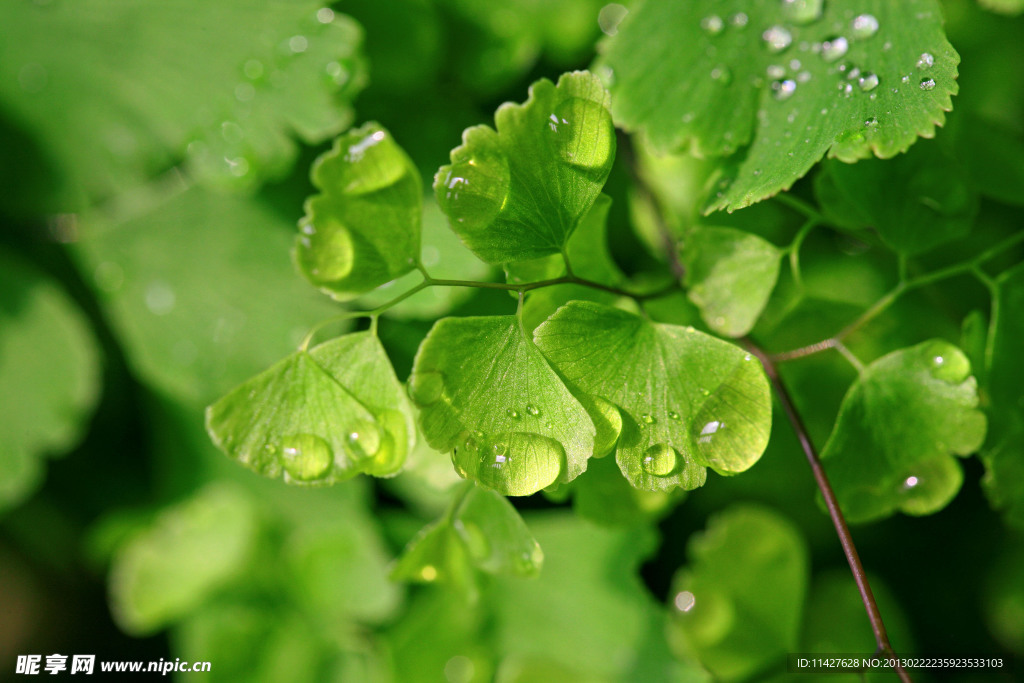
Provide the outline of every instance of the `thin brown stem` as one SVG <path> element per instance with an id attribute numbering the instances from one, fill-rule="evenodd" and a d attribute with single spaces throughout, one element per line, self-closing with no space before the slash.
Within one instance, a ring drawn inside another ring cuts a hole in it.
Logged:
<path id="1" fill-rule="evenodd" d="M 796 408 L 788 391 L 770 357 L 756 345 L 747 340 L 746 346 L 762 363 L 786 415 L 794 430 L 811 468 L 819 490 L 823 497 L 867 613 L 879 651 L 890 655 L 895 654 L 890 642 L 879 610 L 847 524 L 812 441 L 800 415 Z M 895 669 L 901 680 L 907 683 L 911 681 L 909 673 L 898 663 Z"/>

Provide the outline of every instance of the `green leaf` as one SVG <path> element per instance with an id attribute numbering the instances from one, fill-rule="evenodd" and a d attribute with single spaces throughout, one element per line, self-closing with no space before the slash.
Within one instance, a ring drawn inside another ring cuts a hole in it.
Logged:
<path id="1" fill-rule="evenodd" d="M 985 437 L 986 418 L 978 409 L 977 386 L 967 359 L 959 349 L 943 340 L 933 340 L 886 355 L 869 365 L 845 395 L 834 431 L 820 454 L 848 522 L 860 522 L 888 516 L 898 510 L 911 515 L 928 515 L 944 507 L 958 492 L 964 476 L 954 456 L 967 456 L 980 448 Z"/>
<path id="2" fill-rule="evenodd" d="M 137 635 L 152 633 L 186 615 L 240 574 L 252 551 L 257 531 L 256 510 L 249 498 L 238 490 L 224 486 L 210 486 L 189 499 L 162 512 L 152 525 L 129 540 L 115 555 L 109 579 L 111 609 L 119 625 L 128 632 Z"/>
<path id="3" fill-rule="evenodd" d="M 603 402 L 613 414 L 622 416 L 616 458 L 622 472 L 633 485 L 646 490 L 664 490 L 680 486 L 689 490 L 704 484 L 707 466 L 723 474 L 742 472 L 755 463 L 766 446 L 770 429 L 771 405 L 767 381 L 759 363 L 741 348 L 689 328 L 653 323 L 631 313 L 590 302 L 570 302 L 535 330 L 537 345 L 569 383 Z"/>
<path id="4" fill-rule="evenodd" d="M 766 508 L 745 505 L 732 507 L 710 518 L 706 531 L 692 538 L 687 546 L 688 565 L 674 577 L 672 592 L 675 614 L 671 628 L 679 650 L 696 656 L 717 680 L 730 681 L 744 680 L 777 664 L 796 649 L 810 568 L 806 543 L 796 528 L 786 519 Z"/>
<path id="5" fill-rule="evenodd" d="M 287 255 L 294 223 L 264 202 L 193 188 L 147 204 L 143 212 L 111 218 L 97 213 L 82 218 L 81 239 L 73 248 L 85 278 L 92 284 L 131 366 L 145 382 L 192 404 L 204 405 L 294 349 L 314 322 L 338 313 L 334 304 L 312 291 L 296 275 Z"/>
<path id="6" fill-rule="evenodd" d="M 206 410 L 207 429 L 215 444 L 232 458 L 262 475 L 274 478 L 282 475 L 287 483 L 333 484 L 363 472 L 377 476 L 390 476 L 400 469 L 414 438 L 413 426 L 408 419 L 408 405 L 402 397 L 389 362 L 378 341 L 368 333 L 342 337 L 319 346 L 310 353 L 299 351 L 239 386 Z"/>
<path id="7" fill-rule="evenodd" d="M 1024 529 L 1024 460 L 1020 457 L 1024 449 L 1024 418 L 1021 413 L 1024 390 L 1020 378 L 1024 376 L 1024 362 L 1020 353 L 1021 341 L 1024 337 L 1024 267 L 1018 265 L 1000 276 L 998 316 L 991 341 L 991 365 L 987 374 L 988 382 L 990 429 L 981 457 L 987 470 L 983 481 L 987 495 L 993 507 L 1003 510 L 1008 521 Z"/>
<path id="8" fill-rule="evenodd" d="M 686 270 L 685 282 L 689 299 L 699 308 L 703 319 L 712 330 L 725 336 L 740 337 L 750 332 L 765 306 L 777 280 L 781 253 L 775 246 L 760 237 L 737 229 L 718 227 L 699 227 L 689 233 L 684 242 L 681 254 Z"/>
<path id="9" fill-rule="evenodd" d="M 416 440 L 416 427 L 412 407 L 404 387 L 397 379 L 389 358 L 378 337 L 370 332 L 359 332 L 342 336 L 318 346 L 310 351 L 311 358 L 330 373 L 331 377 L 372 413 L 384 430 L 380 449 L 364 471 L 375 476 L 392 476 L 401 469 Z"/>
<path id="10" fill-rule="evenodd" d="M 589 415 L 525 334 L 514 315 L 470 318 L 445 318 L 436 323 L 419 349 L 410 380 L 410 395 L 420 410 L 420 426 L 429 444 L 441 452 L 452 452 L 458 473 L 506 495 L 529 495 L 558 481 L 570 481 L 581 473 L 595 450 L 595 427 Z"/>
<path id="11" fill-rule="evenodd" d="M 736 0 L 700 0 L 684 3 L 667 0 L 649 0 L 631 12 L 616 35 L 604 42 L 604 62 L 613 71 L 614 120 L 632 130 L 643 130 L 658 149 L 671 150 L 689 146 L 698 156 L 734 156 L 714 190 L 706 210 L 739 209 L 788 188 L 825 154 L 850 162 L 874 154 L 885 159 L 906 150 L 919 136 L 932 137 L 952 105 L 959 57 L 944 35 L 939 5 L 935 0 L 819 2 L 794 3 Z"/>
<path id="12" fill-rule="evenodd" d="M 834 161 L 827 162 L 815 179 L 815 193 L 825 215 L 832 224 L 856 230 L 875 229 L 885 244 L 903 254 L 915 254 L 965 236 L 970 232 L 978 207 L 978 198 L 961 163 L 943 153 L 938 145 L 928 142 L 916 145 L 907 153 L 888 160 L 867 160 L 852 165 Z"/>
<path id="13" fill-rule="evenodd" d="M 967 168 L 962 172 L 980 193 L 997 201 L 1018 206 L 1024 205 L 1024 164 L 1019 163 L 1024 156 L 1024 141 L 1019 134 L 1015 134 L 998 123 L 987 118 L 967 114 L 968 118 L 961 118 L 961 123 L 955 131 L 956 158 Z"/>
<path id="14" fill-rule="evenodd" d="M 463 495 L 456 497 L 451 508 L 443 518 L 426 526 L 409 544 L 392 572 L 392 578 L 424 582 L 443 581 L 475 594 L 474 576 L 467 568 L 471 566 L 491 574 L 514 576 L 537 576 L 543 562 L 543 552 L 517 511 L 501 494 L 470 484 Z"/>
<path id="15" fill-rule="evenodd" d="M 6 397 L 0 416 L 0 512 L 21 502 L 42 481 L 44 456 L 61 455 L 81 438 L 99 394 L 100 382 L 98 350 L 86 320 L 65 293 L 41 272 L 0 248 L 0 394 Z"/>
<path id="16" fill-rule="evenodd" d="M 451 164 L 438 169 L 433 186 L 439 203 L 450 219 L 452 228 L 480 258 L 491 264 L 529 260 L 560 252 L 599 195 L 613 163 L 615 148 L 614 128 L 608 110 L 609 96 L 595 76 L 583 71 L 564 74 L 556 86 L 544 78 L 531 85 L 529 99 L 522 105 L 507 103 L 498 109 L 495 116 L 496 130 L 480 125 L 465 130 L 462 145 L 451 152 Z"/>
<path id="17" fill-rule="evenodd" d="M 324 12 L 322 2 L 310 0 L 269 4 L 243 0 L 209 3 L 198 0 L 177 0 L 141 5 L 108 0 L 70 3 L 4 3 L 0 14 L 7 36 L 0 57 L 0 103 L 34 136 L 61 175 L 54 184 L 49 210 L 70 210 L 111 195 L 185 159 L 195 175 L 219 184 L 252 186 L 267 178 L 279 177 L 290 168 L 298 151 L 292 135 L 315 144 L 344 129 L 351 120 L 350 98 L 363 87 L 365 70 L 359 54 L 360 28 L 344 15 Z"/>
<path id="18" fill-rule="evenodd" d="M 300 271 L 313 284 L 337 300 L 351 299 L 413 270 L 419 257 L 422 214 L 422 190 L 419 172 L 405 153 L 382 127 L 375 123 L 369 123 L 338 138 L 330 151 L 321 156 L 313 166 L 312 181 L 321 192 L 306 202 L 306 214 L 300 222 L 301 234 L 296 238 L 295 257 Z"/>
<path id="19" fill-rule="evenodd" d="M 536 579 L 504 578 L 493 581 L 483 600 L 493 607 L 496 647 L 503 653 L 509 672 L 519 669 L 536 672 L 539 678 L 513 678 L 519 682 L 551 680 L 592 681 L 640 681 L 663 682 L 680 680 L 664 637 L 664 611 L 656 605 L 638 577 L 638 568 L 657 543 L 651 529 L 644 527 L 608 530 L 560 512 L 528 516 L 529 525 L 546 552 L 544 569 Z M 548 672 L 559 672 L 555 678 L 542 677 Z"/>

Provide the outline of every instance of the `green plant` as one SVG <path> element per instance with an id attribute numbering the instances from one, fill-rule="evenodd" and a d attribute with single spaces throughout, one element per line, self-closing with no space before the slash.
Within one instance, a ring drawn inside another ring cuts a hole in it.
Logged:
<path id="1" fill-rule="evenodd" d="M 1016 350 L 1023 318 L 1024 82 L 974 46 L 981 41 L 1019 52 L 1006 26 L 963 1 L 908 0 L 646 1 L 627 8 L 588 0 L 516 3 L 514 12 L 465 0 L 402 0 L 402 20 L 367 2 L 351 2 L 355 21 L 323 7 L 238 12 L 245 30 L 223 45 L 216 69 L 182 66 L 203 109 L 182 100 L 166 111 L 143 97 L 133 144 L 92 150 L 58 131 L 119 130 L 101 106 L 69 121 L 42 86 L 34 99 L 26 94 L 2 99 L 64 165 L 62 182 L 10 194 L 4 214 L 22 215 L 23 208 L 82 210 L 81 240 L 61 267 L 87 274 L 82 300 L 97 296 L 103 349 L 142 381 L 161 506 L 104 513 L 88 546 L 101 562 L 110 561 L 110 598 L 115 619 L 129 633 L 146 634 L 172 627 L 173 648 L 182 658 L 209 659 L 225 680 L 757 680 L 782 676 L 788 652 L 969 654 L 1007 660 L 1021 651 L 1019 541 L 1009 530 L 976 535 L 973 526 L 1024 521 L 1024 421 L 1020 418 L 1022 367 Z M 30 346 L 50 341 L 67 367 L 0 365 L 0 386 L 17 387 L 47 371 L 68 379 L 18 407 L 9 424 L 33 424 L 3 461 L 3 499 L 11 504 L 30 494 L 40 455 L 68 446 L 96 400 L 98 362 L 80 312 L 15 257 L 0 279 L 22 346 L 11 357 L 31 357 Z M 988 582 L 977 596 L 992 636 L 965 627 L 948 653 L 923 650 L 920 602 L 903 600 L 908 585 L 927 572 L 952 578 L 973 560 L 885 560 L 924 529 L 974 549 Z M 571 17 L 597 18 L 605 33 L 588 68 L 535 80 L 521 104 L 501 104 L 492 125 L 473 125 L 424 189 L 458 132 L 505 95 L 520 101 L 535 55 L 544 54 L 545 73 L 588 65 L 594 38 Z M 312 143 L 335 139 L 312 165 L 312 192 L 296 235 L 278 229 L 308 192 L 289 131 Z M 991 510 L 981 503 L 956 527 L 949 507 L 981 478 Z M 109 64 L 87 42 L 69 42 L 64 61 Z M 155 14 L 145 26 L 155 56 L 174 42 Z M 377 118 L 343 133 L 354 117 L 349 101 L 368 83 L 364 118 Z M 218 448 L 262 478 L 210 456 L 198 417 Z M 131 75 L 143 93 L 155 79 L 148 56 Z M 17 74 L 31 96 L 42 56 Z M 39 8 L 10 11 L 22 26 L 34 27 Z M 293 262 L 318 299 L 288 271 L 288 240 Z M 150 181 L 171 160 L 182 163 L 161 182 Z M 648 586 L 666 593 L 665 605 L 638 580 L 642 562 Z M 473 37 L 442 48 L 444 31 Z M 67 27 L 79 20 L 76 10 L 56 9 Z M 863 564 L 853 541 L 868 539 Z"/>

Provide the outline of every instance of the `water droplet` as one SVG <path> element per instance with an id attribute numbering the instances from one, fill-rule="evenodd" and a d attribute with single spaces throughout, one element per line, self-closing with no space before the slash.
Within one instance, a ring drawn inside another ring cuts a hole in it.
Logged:
<path id="1" fill-rule="evenodd" d="M 707 33 L 712 36 L 717 35 L 724 29 L 724 21 L 718 15 L 710 15 L 703 18 L 700 23 L 701 28 Z"/>
<path id="2" fill-rule="evenodd" d="M 795 92 L 797 87 L 796 81 L 792 79 L 787 79 L 779 81 L 774 81 L 771 86 L 774 94 L 775 99 L 780 101 L 785 100 L 792 96 Z"/>
<path id="3" fill-rule="evenodd" d="M 614 144 L 614 127 L 607 109 L 601 104 L 590 100 L 579 98 L 570 98 L 557 106 L 547 125 L 554 134 L 554 144 L 561 158 L 571 165 L 586 169 L 602 169 L 610 163 Z"/>
<path id="4" fill-rule="evenodd" d="M 350 77 L 349 71 L 338 61 L 330 61 L 325 65 L 324 70 L 327 75 L 336 86 L 341 86 L 347 83 Z"/>
<path id="5" fill-rule="evenodd" d="M 933 78 L 925 78 L 920 81 L 919 86 L 921 90 L 928 91 L 935 89 L 936 83 Z"/>
<path id="6" fill-rule="evenodd" d="M 291 52 L 295 54 L 298 54 L 306 51 L 308 47 L 308 39 L 302 35 L 295 35 L 290 38 L 288 42 L 288 47 Z"/>
<path id="7" fill-rule="evenodd" d="M 649 425 L 656 422 L 656 418 L 649 414 L 643 413 L 641 417 L 642 422 Z"/>
<path id="8" fill-rule="evenodd" d="M 300 434 L 284 437 L 281 444 L 283 464 L 286 474 L 292 479 L 304 482 L 323 478 L 327 473 L 333 461 L 333 455 L 330 445 L 321 437 L 310 434 Z"/>
<path id="9" fill-rule="evenodd" d="M 792 35 L 788 29 L 779 25 L 774 25 L 763 32 L 762 37 L 769 50 L 774 53 L 779 53 L 787 49 L 792 44 Z"/>
<path id="10" fill-rule="evenodd" d="M 351 273 L 354 263 L 354 247 L 349 231 L 336 220 L 328 219 L 322 221 L 315 226 L 312 234 L 305 234 L 300 239 L 301 247 L 298 253 L 298 259 L 307 267 L 312 278 L 319 282 L 330 282 L 342 279 Z"/>
<path id="11" fill-rule="evenodd" d="M 922 70 L 931 68 L 934 64 L 934 58 L 932 54 L 926 52 L 921 54 L 916 64 L 917 68 Z"/>
<path id="12" fill-rule="evenodd" d="M 823 9 L 823 0 L 782 0 L 782 12 L 785 19 L 794 23 L 801 24 L 807 24 L 816 21 L 821 17 Z"/>
<path id="13" fill-rule="evenodd" d="M 870 91 L 879 85 L 879 79 L 877 75 L 871 72 L 867 72 L 859 78 L 858 83 L 862 91 Z"/>
<path id="14" fill-rule="evenodd" d="M 838 36 L 827 40 L 821 44 L 821 56 L 827 62 L 834 62 L 843 57 L 847 52 L 849 48 L 848 40 L 842 36 Z"/>
<path id="15" fill-rule="evenodd" d="M 598 24 L 603 33 L 612 37 L 617 34 L 619 25 L 628 13 L 628 8 L 618 3 L 610 3 L 601 8 L 598 15 Z"/>
<path id="16" fill-rule="evenodd" d="M 514 419 L 518 419 L 521 415 L 515 410 L 510 408 L 506 411 L 506 415 Z"/>
<path id="17" fill-rule="evenodd" d="M 861 14 L 854 18 L 851 24 L 851 33 L 855 39 L 865 39 L 875 35 L 879 28 L 879 22 L 872 14 Z"/>
<path id="18" fill-rule="evenodd" d="M 347 430 L 345 444 L 350 455 L 356 460 L 362 460 L 375 456 L 380 449 L 382 438 L 380 430 L 371 422 L 363 420 L 358 420 Z"/>
<path id="19" fill-rule="evenodd" d="M 537 416 L 540 414 L 540 410 L 536 407 L 531 404 L 527 404 L 526 409 L 525 407 L 527 413 L 532 416 Z"/>
<path id="20" fill-rule="evenodd" d="M 878 124 L 878 120 L 874 117 L 869 117 L 865 122 L 865 126 L 870 129 L 876 128 Z"/>
<path id="21" fill-rule="evenodd" d="M 654 476 L 663 477 L 668 476 L 675 472 L 680 466 L 680 459 L 677 452 L 670 446 L 663 444 L 657 444 L 648 448 L 644 453 L 641 463 L 642 468 L 645 472 Z"/>
<path id="22" fill-rule="evenodd" d="M 680 420 L 680 416 L 678 412 L 674 411 L 669 411 L 668 413 L 668 417 L 673 420 L 677 421 Z"/>
<path id="23" fill-rule="evenodd" d="M 481 146 L 473 157 L 441 168 L 435 178 L 434 186 L 439 205 L 448 216 L 462 224 L 466 230 L 482 230 L 488 226 L 504 207 L 509 192 L 510 178 L 507 160 L 500 152 L 491 153 L 490 145 L 494 143 L 487 141 L 488 148 Z M 474 136 L 479 134 L 472 129 L 465 142 L 472 145 Z"/>
<path id="24" fill-rule="evenodd" d="M 738 28 L 742 28 L 746 26 L 749 20 L 747 14 L 740 12 L 732 15 L 730 19 L 730 23 L 734 26 Z"/>
<path id="25" fill-rule="evenodd" d="M 682 612 L 688 612 L 695 606 L 695 597 L 693 593 L 689 591 L 680 591 L 675 597 L 673 602 L 676 609 Z"/>
<path id="26" fill-rule="evenodd" d="M 724 85 L 729 85 L 732 81 L 732 74 L 729 68 L 722 63 L 711 70 L 710 75 L 712 79 Z"/>
<path id="27" fill-rule="evenodd" d="M 936 341 L 927 345 L 924 350 L 930 364 L 929 370 L 931 375 L 936 379 L 955 384 L 960 384 L 968 378 L 971 371 L 969 362 L 965 355 L 956 347 L 944 341 Z"/>
<path id="28" fill-rule="evenodd" d="M 334 11 L 328 7 L 323 7 L 316 12 L 316 20 L 322 24 L 328 24 L 334 21 L 335 15 Z"/>
<path id="29" fill-rule="evenodd" d="M 786 72 L 784 67 L 780 65 L 776 65 L 772 64 L 774 65 L 769 65 L 766 69 L 766 74 L 769 78 L 776 79 L 782 79 L 785 75 Z"/>
<path id="30" fill-rule="evenodd" d="M 919 479 L 915 476 L 909 476 L 904 480 L 903 485 L 903 489 L 911 489 L 915 487 L 919 484 Z"/>
<path id="31" fill-rule="evenodd" d="M 565 452 L 557 441 L 537 434 L 521 432 L 497 435 L 490 443 L 489 447 L 467 453 L 465 461 L 460 455 L 460 460 L 468 466 L 482 484 L 506 495 L 528 495 L 553 484 L 565 468 Z"/>
<path id="32" fill-rule="evenodd" d="M 413 372 L 409 379 L 409 395 L 418 406 L 425 407 L 434 404 L 441 398 L 444 388 L 443 374 L 436 371 L 425 371 L 423 372 Z"/>
<path id="33" fill-rule="evenodd" d="M 717 432 L 725 426 L 724 423 L 717 420 L 713 420 L 704 424 L 700 432 L 698 439 L 698 443 L 710 443 Z"/>

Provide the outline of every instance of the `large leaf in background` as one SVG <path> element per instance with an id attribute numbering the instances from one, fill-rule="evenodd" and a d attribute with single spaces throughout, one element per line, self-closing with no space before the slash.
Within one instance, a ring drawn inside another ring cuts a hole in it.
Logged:
<path id="1" fill-rule="evenodd" d="M 400 469 L 415 437 L 411 411 L 382 347 L 371 333 L 360 333 L 349 339 L 346 335 L 321 345 L 309 353 L 300 350 L 230 392 L 206 410 L 207 428 L 214 442 L 231 457 L 266 477 L 283 476 L 288 483 L 332 484 L 363 472 L 379 476 L 391 476 Z"/>
<path id="2" fill-rule="evenodd" d="M 517 511 L 505 497 L 493 491 L 470 484 L 470 488 L 453 500 L 451 508 L 441 519 L 424 527 L 406 548 L 391 573 L 392 579 L 425 582 L 439 581 L 451 584 L 458 590 L 475 598 L 477 593 L 471 566 L 492 574 L 515 576 L 537 576 L 543 561 L 543 552 Z"/>
<path id="3" fill-rule="evenodd" d="M 159 202 L 142 201 L 152 207 L 142 214 L 114 221 L 97 215 L 83 219 L 80 243 L 75 246 L 86 277 L 96 286 L 101 301 L 131 364 L 143 379 L 177 397 L 202 406 L 294 349 L 312 324 L 337 313 L 337 308 L 298 279 L 288 257 L 293 220 L 279 215 L 263 203 L 194 188 Z"/>
<path id="4" fill-rule="evenodd" d="M 614 127 L 608 110 L 609 96 L 596 77 L 586 72 L 565 73 L 555 86 L 545 78 L 532 84 L 528 100 L 522 105 L 506 103 L 495 112 L 496 129 L 478 125 L 465 131 L 462 145 L 451 152 L 451 164 L 439 168 L 433 185 L 438 202 L 467 246 L 488 264 L 527 260 L 561 252 L 568 239 L 598 197 L 612 166 L 615 149 Z"/>
<path id="5" fill-rule="evenodd" d="M 24 499 L 42 479 L 44 456 L 62 454 L 81 437 L 99 393 L 99 364 L 98 351 L 87 322 L 66 294 L 43 274 L 0 249 L 0 393 L 5 399 L 0 421 L 0 512 Z"/>
<path id="6" fill-rule="evenodd" d="M 824 214 L 832 224 L 857 230 L 875 229 L 886 245 L 900 253 L 915 254 L 968 235 L 978 209 L 978 196 L 970 184 L 977 181 L 966 173 L 961 163 L 945 154 L 937 144 L 929 142 L 916 145 L 905 154 L 889 160 L 870 159 L 853 165 L 829 160 L 815 179 L 815 193 Z"/>
<path id="7" fill-rule="evenodd" d="M 765 306 L 777 280 L 781 253 L 774 245 L 755 235 L 732 228 L 699 226 L 692 230 L 684 240 L 681 255 L 686 268 L 685 282 L 689 299 L 700 309 L 702 318 L 713 331 L 728 337 L 740 337 L 750 332 Z"/>
<path id="8" fill-rule="evenodd" d="M 697 658 L 718 680 L 729 681 L 743 680 L 778 665 L 797 645 L 810 568 L 807 545 L 799 532 L 789 521 L 766 508 L 751 506 L 735 506 L 713 516 L 705 532 L 692 538 L 687 546 L 688 565 L 677 574 L 673 582 L 672 599 L 675 609 L 672 631 L 678 649 Z"/>
<path id="9" fill-rule="evenodd" d="M 458 473 L 506 495 L 529 495 L 558 481 L 569 481 L 581 473 L 595 450 L 595 428 L 592 419 L 524 333 L 515 316 L 446 318 L 437 322 L 420 347 L 409 382 L 411 398 L 420 409 L 420 427 L 430 445 L 441 452 L 452 452 Z"/>
<path id="10" fill-rule="evenodd" d="M 109 580 L 111 609 L 119 625 L 130 633 L 141 635 L 154 632 L 192 611 L 232 579 L 240 575 L 252 551 L 257 531 L 255 507 L 250 499 L 239 490 L 224 486 L 210 486 L 184 502 L 163 511 L 153 524 L 130 539 L 115 554 Z"/>
<path id="11" fill-rule="evenodd" d="M 640 681 L 661 682 L 685 680 L 680 673 L 684 666 L 672 660 L 664 636 L 664 612 L 655 604 L 637 574 L 640 565 L 657 543 L 651 530 L 644 527 L 608 530 L 558 512 L 527 517 L 530 527 L 546 553 L 544 569 L 536 579 L 507 579 L 495 581 L 484 598 L 495 612 L 496 646 L 504 655 L 498 680 L 525 683 L 532 681 Z"/>
<path id="12" fill-rule="evenodd" d="M 683 3 L 670 0 L 649 0 L 629 14 L 615 37 L 604 42 L 604 61 L 612 70 L 615 120 L 634 130 L 643 130 L 658 148 L 669 150 L 689 146 L 700 156 L 727 156 L 739 152 L 709 198 L 708 210 L 741 208 L 788 188 L 825 154 L 852 162 L 874 154 L 885 159 L 906 150 L 919 136 L 930 137 L 952 107 L 959 57 L 944 35 L 939 5 L 933 0 L 850 0 L 846 2 L 781 2 L 777 0 L 699 0 Z"/>
<path id="13" fill-rule="evenodd" d="M 420 255 L 420 239 L 422 216 L 422 190 L 419 172 L 405 153 L 382 127 L 374 122 L 340 136 L 331 150 L 320 157 L 314 165 L 311 173 L 314 184 L 321 192 L 307 200 L 295 251 L 298 268 L 310 282 L 335 298 L 345 300 L 362 294 L 413 270 Z"/>
<path id="14" fill-rule="evenodd" d="M 967 358 L 958 348 L 942 340 L 933 340 L 883 356 L 866 368 L 844 397 L 834 431 L 820 454 L 847 520 L 855 523 L 888 516 L 898 510 L 913 515 L 927 515 L 944 507 L 958 493 L 964 476 L 954 456 L 968 456 L 982 446 L 986 431 L 986 418 L 978 408 L 977 385 Z"/>
<path id="15" fill-rule="evenodd" d="M 1024 419 L 1021 409 L 1024 404 L 1024 361 L 1021 354 L 1021 341 L 1024 337 L 1024 266 L 1017 266 L 999 276 L 999 315 L 991 344 L 991 365 L 987 373 L 990 425 L 988 437 L 981 455 L 986 467 L 984 483 L 987 494 L 993 506 L 1004 511 L 1008 520 L 1017 526 L 1024 527 L 1024 429 Z"/>
<path id="16" fill-rule="evenodd" d="M 250 186 L 289 169 L 297 151 L 292 134 L 314 144 L 342 130 L 352 118 L 347 102 L 362 86 L 363 71 L 358 53 L 361 32 L 352 21 L 327 9 L 318 0 L 205 2 L 194 0 L 172 0 L 156 3 L 126 3 L 115 0 L 86 0 L 72 3 L 5 2 L 0 10 L 6 36 L 0 51 L 0 101 L 7 112 L 34 136 L 62 174 L 49 210 L 68 210 L 111 195 L 187 157 L 197 175 L 217 183 Z"/>
<path id="17" fill-rule="evenodd" d="M 723 474 L 739 473 L 754 464 L 767 444 L 771 419 L 771 405 L 767 382 L 760 364 L 740 348 L 690 328 L 653 323 L 632 313 L 590 302 L 570 302 L 535 330 L 536 345 L 572 385 L 608 404 L 611 411 L 622 415 L 616 458 L 622 472 L 633 485 L 648 490 L 663 490 L 681 486 L 689 490 L 704 484 L 707 466 Z"/>

